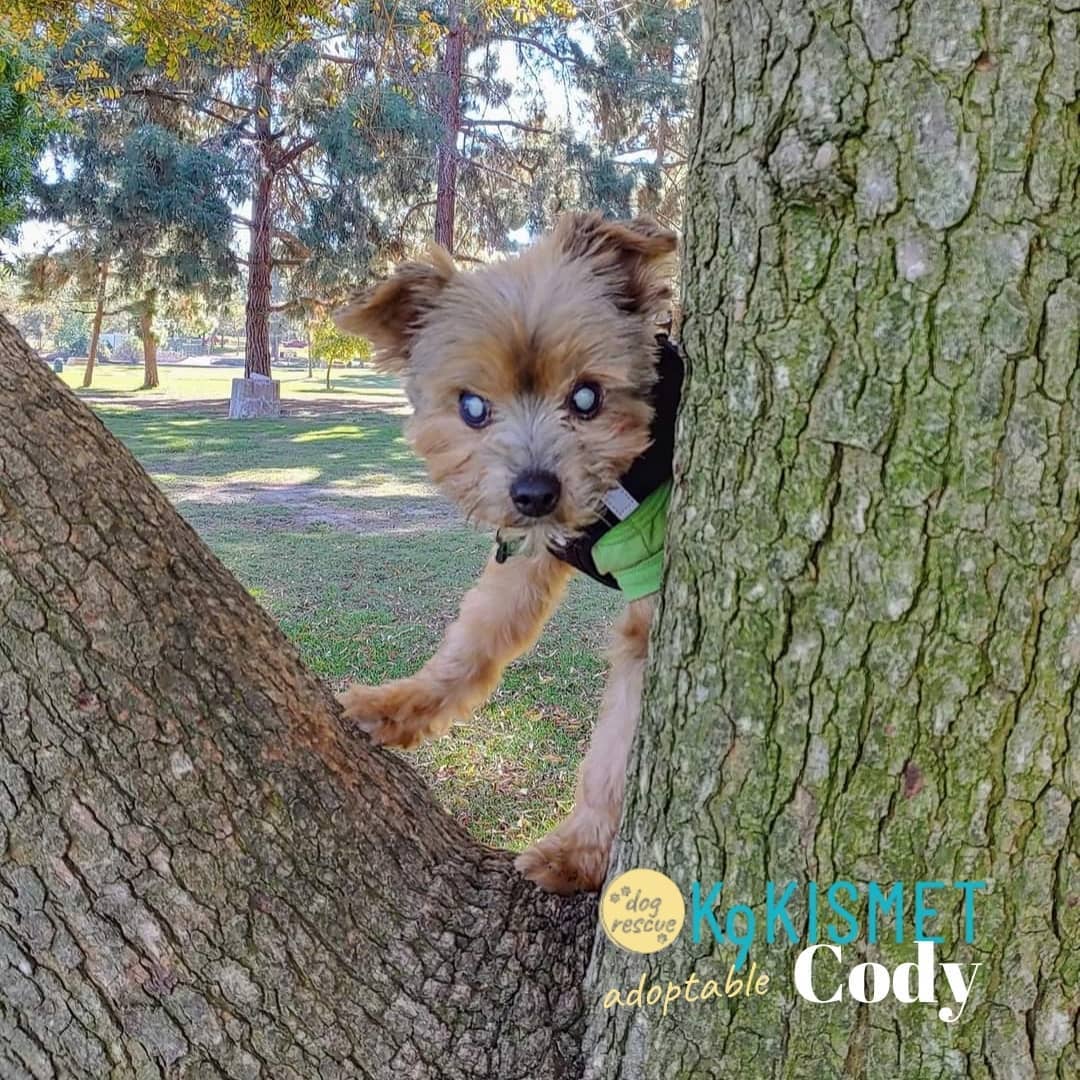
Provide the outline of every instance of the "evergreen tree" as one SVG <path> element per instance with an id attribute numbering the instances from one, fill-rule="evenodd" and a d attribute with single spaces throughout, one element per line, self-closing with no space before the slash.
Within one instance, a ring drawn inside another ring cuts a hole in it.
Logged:
<path id="1" fill-rule="evenodd" d="M 33 166 L 42 150 L 53 120 L 45 113 L 31 92 L 36 80 L 36 69 L 21 56 L 18 47 L 0 39 L 0 240 L 12 240 L 18 223 L 25 217 L 27 199 L 33 176 Z"/>
<path id="2" fill-rule="evenodd" d="M 431 107 L 441 126 L 433 227 L 435 239 L 458 254 L 478 255 L 507 246 L 507 234 L 523 226 L 539 232 L 567 209 L 594 208 L 620 216 L 646 211 L 676 225 L 682 213 L 678 193 L 683 174 L 688 127 L 687 84 L 696 63 L 698 31 L 696 10 L 670 0 L 635 0 L 630 5 L 603 0 L 575 8 L 562 2 L 463 5 L 449 0 L 441 17 L 441 58 Z M 565 116 L 559 117 L 558 98 L 566 99 Z M 508 59 L 514 70 L 508 79 Z"/>
<path id="3" fill-rule="evenodd" d="M 278 3 L 179 0 L 166 11 L 151 3 L 47 4 L 34 0 L 12 0 L 12 25 L 63 45 L 65 59 L 48 90 L 68 102 L 139 99 L 152 111 L 171 114 L 171 128 L 226 154 L 246 178 L 246 203 L 234 221 L 247 229 L 246 371 L 270 374 L 269 319 L 272 311 L 328 304 L 366 274 L 368 261 L 402 232 L 398 222 L 432 181 L 436 124 L 421 106 L 416 82 L 433 57 L 430 27 L 415 9 L 384 9 L 380 3 L 317 5 L 306 0 Z M 287 282 L 287 298 L 277 305 L 270 300 L 275 273 Z M 131 68 L 107 63 L 125 45 Z"/>
<path id="4" fill-rule="evenodd" d="M 177 0 L 173 35 L 163 35 L 151 5 L 135 0 L 129 5 L 96 5 L 121 40 L 143 35 L 144 73 L 118 81 L 111 71 L 88 87 L 89 93 L 135 95 L 174 111 L 190 134 L 227 152 L 247 176 L 247 196 L 235 222 L 246 230 L 246 372 L 270 373 L 269 319 L 276 310 L 310 317 L 380 268 L 432 235 L 463 258 L 507 247 L 509 233 L 522 227 L 542 228 L 564 209 L 589 205 L 619 214 L 640 208 L 677 218 L 673 180 L 682 164 L 686 74 L 694 61 L 694 18 L 671 0 L 637 0 L 627 8 L 605 0 L 577 10 L 563 0 L 446 0 L 427 9 L 411 4 L 333 4 L 317 12 L 297 2 L 280 5 L 277 23 L 257 2 L 213 3 L 202 12 L 188 0 Z M 85 8 L 79 4 L 62 5 L 45 19 L 36 0 L 19 0 L 56 34 Z M 561 120 L 544 101 L 554 78 L 562 80 L 577 116 Z M 511 79 L 504 68 L 508 46 L 517 51 L 518 71 Z M 94 58 L 92 49 L 70 66 L 79 79 Z M 274 301 L 275 279 L 285 297 Z"/>
<path id="5" fill-rule="evenodd" d="M 73 109 L 48 144 L 57 167 L 53 174 L 40 176 L 35 186 L 36 213 L 68 227 L 60 246 L 30 262 L 27 287 L 38 297 L 68 280 L 75 280 L 82 295 L 96 302 L 84 384 L 90 385 L 105 305 L 118 302 L 135 315 L 144 350 L 145 386 L 157 386 L 155 314 L 170 297 L 197 290 L 208 296 L 234 278 L 237 263 L 231 249 L 231 200 L 239 196 L 238 178 L 232 159 L 211 144 L 194 142 L 179 120 L 183 116 L 168 102 L 141 92 L 150 85 L 144 48 L 117 42 L 106 25 L 94 21 L 79 29 L 53 57 L 50 70 L 55 88 L 70 79 L 75 60 L 89 66 L 114 92 L 91 105 Z"/>

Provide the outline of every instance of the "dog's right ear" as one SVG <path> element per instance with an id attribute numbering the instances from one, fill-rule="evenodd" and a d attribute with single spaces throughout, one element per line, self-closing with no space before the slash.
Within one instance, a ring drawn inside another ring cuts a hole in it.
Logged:
<path id="1" fill-rule="evenodd" d="M 375 349 L 375 364 L 380 370 L 400 373 L 407 365 L 412 339 L 456 271 L 451 256 L 442 248 L 432 244 L 426 260 L 401 264 L 387 280 L 359 294 L 333 314 L 333 320 L 341 331 L 370 339 Z"/>

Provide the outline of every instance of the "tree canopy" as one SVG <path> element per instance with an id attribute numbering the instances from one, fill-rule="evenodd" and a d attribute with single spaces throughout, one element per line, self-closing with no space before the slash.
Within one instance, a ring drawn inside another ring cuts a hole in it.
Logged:
<path id="1" fill-rule="evenodd" d="M 0 239 L 10 239 L 27 213 L 26 199 L 30 189 L 34 173 L 34 163 L 43 151 L 53 123 L 36 101 L 32 92 L 33 70 L 16 46 L 0 41 Z"/>
<path id="2" fill-rule="evenodd" d="M 232 165 L 218 172 L 232 209 L 231 233 L 245 280 L 247 371 L 270 371 L 269 320 L 277 310 L 309 318 L 433 236 L 467 260 L 512 247 L 511 236 L 545 229 L 563 210 L 592 205 L 620 215 L 645 209 L 674 221 L 679 217 L 678 180 L 685 160 L 686 82 L 696 56 L 696 20 L 678 0 L 637 0 L 628 6 L 602 0 L 575 8 L 565 0 L 518 0 L 420 5 L 274 3 L 43 3 L 20 0 L 12 7 L 11 32 L 38 42 L 21 80 L 91 139 L 121 113 L 131 139 L 138 119 L 197 149 L 205 163 L 218 154 Z M 69 210 L 77 221 L 92 217 L 97 193 L 85 189 L 87 204 Z M 53 140 L 53 161 L 64 161 L 78 135 Z"/>

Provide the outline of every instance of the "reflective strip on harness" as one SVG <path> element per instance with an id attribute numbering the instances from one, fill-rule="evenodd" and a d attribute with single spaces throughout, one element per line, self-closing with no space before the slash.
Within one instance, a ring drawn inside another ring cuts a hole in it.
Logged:
<path id="1" fill-rule="evenodd" d="M 670 499 L 672 485 L 670 480 L 649 495 L 629 517 L 614 526 L 593 544 L 592 555 L 596 568 L 602 573 L 611 575 L 628 600 L 635 600 L 659 591 L 662 582 L 663 554 L 667 510 Z"/>

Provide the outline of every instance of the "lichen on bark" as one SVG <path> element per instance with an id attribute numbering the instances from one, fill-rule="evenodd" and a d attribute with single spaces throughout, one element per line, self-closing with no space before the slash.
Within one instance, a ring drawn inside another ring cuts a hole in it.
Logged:
<path id="1" fill-rule="evenodd" d="M 640 865 L 664 869 L 683 885 L 723 880 L 726 902 L 762 903 L 766 882 L 982 880 L 974 945 L 964 945 L 957 904 L 936 923 L 950 960 L 984 963 L 962 1023 L 943 1024 L 932 1007 L 896 1003 L 811 1005 L 792 991 L 793 946 L 755 947 L 752 956 L 774 979 L 763 998 L 670 1010 L 601 1008 L 603 990 L 650 979 L 726 973 L 735 951 L 681 939 L 648 961 L 599 945 L 586 988 L 594 1004 L 587 1049 L 587 1077 L 1061 1077 L 1080 1075 L 1076 1012 L 1080 1001 L 1080 697 L 1080 374 L 1078 368 L 1080 237 L 1078 90 L 1080 14 L 1073 3 L 1016 0 L 706 3 L 698 134 L 690 171 L 683 277 L 688 384 L 682 413 L 665 591 L 652 638 L 651 676 L 630 780 L 617 869 Z M 912 945 L 845 946 L 842 972 L 865 958 L 912 960 Z"/>

